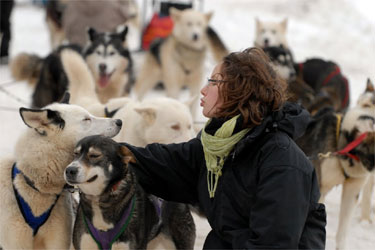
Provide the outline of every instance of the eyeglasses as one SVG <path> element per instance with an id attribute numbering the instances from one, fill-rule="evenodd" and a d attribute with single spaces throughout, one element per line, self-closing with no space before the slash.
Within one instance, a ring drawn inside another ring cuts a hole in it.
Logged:
<path id="1" fill-rule="evenodd" d="M 227 82 L 226 80 L 222 80 L 207 78 L 208 85 L 215 86 L 221 83 Z"/>

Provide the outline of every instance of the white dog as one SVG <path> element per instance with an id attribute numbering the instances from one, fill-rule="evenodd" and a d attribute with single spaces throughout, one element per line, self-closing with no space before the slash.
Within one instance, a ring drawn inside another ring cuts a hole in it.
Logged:
<path id="1" fill-rule="evenodd" d="M 280 22 L 270 22 L 272 21 L 267 22 L 261 21 L 257 18 L 256 19 L 256 29 L 254 45 L 258 47 L 264 48 L 269 47 L 276 47 L 281 45 L 285 48 L 289 48 L 287 41 L 287 36 L 286 38 L 288 21 L 287 18 L 286 18 Z"/>
<path id="2" fill-rule="evenodd" d="M 18 140 L 15 150 L 15 157 L 0 160 L 0 245 L 5 249 L 69 249 L 71 243 L 72 223 L 72 212 L 69 193 L 63 191 L 65 183 L 63 176 L 65 167 L 73 160 L 73 152 L 75 144 L 85 136 L 100 134 L 111 137 L 115 136 L 121 130 L 121 120 L 94 117 L 84 109 L 76 105 L 54 103 L 42 109 L 34 109 L 20 108 L 20 114 L 22 119 L 29 128 Z"/>
<path id="3" fill-rule="evenodd" d="M 189 89 L 191 97 L 198 97 L 203 78 L 204 64 L 208 48 L 212 49 L 216 60 L 221 60 L 228 52 L 218 36 L 208 25 L 213 13 L 204 14 L 193 9 L 179 10 L 170 7 L 170 14 L 174 24 L 172 34 L 165 39 L 153 44 L 146 55 L 141 69 L 135 84 L 134 90 L 139 100 L 143 99 L 147 92 L 155 86 L 159 81 L 164 84 L 167 96 L 178 99 L 181 88 L 185 86 Z M 197 109 L 198 99 L 197 98 L 195 103 L 192 107 L 193 112 Z"/>
<path id="4" fill-rule="evenodd" d="M 176 143 L 186 141 L 190 139 L 194 136 L 193 121 L 188 105 L 174 99 L 165 97 L 150 99 L 139 101 L 127 97 L 111 99 L 105 104 L 100 103 L 95 91 L 95 82 L 83 58 L 77 52 L 65 50 L 62 54 L 62 59 L 63 65 L 68 77 L 72 103 L 79 105 L 87 109 L 94 114 L 101 116 L 116 112 L 113 117 L 123 121 L 123 128 L 120 134 L 114 140 L 121 142 L 127 142 L 137 146 L 144 146 L 147 144 L 155 142 L 164 143 Z"/>

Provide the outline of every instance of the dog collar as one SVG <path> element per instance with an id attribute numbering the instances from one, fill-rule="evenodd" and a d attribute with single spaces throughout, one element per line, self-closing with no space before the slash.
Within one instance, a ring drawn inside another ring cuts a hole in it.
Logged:
<path id="1" fill-rule="evenodd" d="M 120 220 L 115 226 L 115 227 L 107 231 L 103 231 L 96 229 L 94 225 L 92 224 L 90 220 L 87 219 L 82 210 L 82 213 L 84 221 L 86 228 L 89 232 L 92 237 L 97 244 L 100 250 L 101 249 L 110 249 L 112 248 L 112 244 L 118 239 L 125 230 L 127 227 L 132 217 L 135 205 L 135 194 L 128 206 L 125 210 Z"/>
<path id="2" fill-rule="evenodd" d="M 34 216 L 30 207 L 28 204 L 19 193 L 16 188 L 14 184 L 14 180 L 18 174 L 22 174 L 23 178 L 24 177 L 27 184 L 30 185 L 27 180 L 29 179 L 16 167 L 16 163 L 15 162 L 12 168 L 12 182 L 13 188 L 19 208 L 26 223 L 32 228 L 34 237 L 37 233 L 39 229 L 48 219 L 54 206 L 56 203 L 60 195 L 57 195 L 55 200 L 54 202 L 48 210 L 41 215 L 39 216 Z M 31 187 L 37 191 L 38 191 L 35 187 L 31 186 Z"/>

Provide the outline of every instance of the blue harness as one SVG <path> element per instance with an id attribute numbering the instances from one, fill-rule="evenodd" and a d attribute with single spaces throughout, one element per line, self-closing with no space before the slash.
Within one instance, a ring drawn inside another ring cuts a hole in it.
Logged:
<path id="1" fill-rule="evenodd" d="M 12 178 L 13 188 L 17 201 L 20 210 L 23 216 L 25 221 L 33 230 L 33 235 L 34 237 L 37 233 L 40 227 L 46 222 L 50 215 L 52 210 L 58 199 L 60 195 L 57 195 L 55 201 L 49 209 L 41 215 L 37 217 L 34 216 L 30 207 L 20 194 L 18 192 L 14 185 L 14 181 L 15 177 L 19 174 L 23 175 L 27 183 L 34 189 L 38 191 L 34 186 L 30 184 L 26 177 L 22 173 L 16 166 L 15 162 L 12 169 Z"/>

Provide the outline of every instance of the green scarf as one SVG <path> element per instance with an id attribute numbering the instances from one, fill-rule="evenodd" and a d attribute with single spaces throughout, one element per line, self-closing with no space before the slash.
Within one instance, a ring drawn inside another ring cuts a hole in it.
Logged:
<path id="1" fill-rule="evenodd" d="M 207 169 L 207 177 L 208 189 L 210 198 L 213 198 L 217 187 L 218 180 L 222 173 L 221 171 L 223 167 L 225 161 L 231 151 L 237 142 L 239 142 L 243 137 L 251 128 L 244 129 L 237 133 L 232 135 L 239 115 L 238 115 L 227 121 L 216 131 L 214 136 L 211 135 L 205 132 L 205 129 L 211 121 L 211 119 L 207 122 L 204 129 L 202 130 L 201 139 L 204 152 Z"/>

